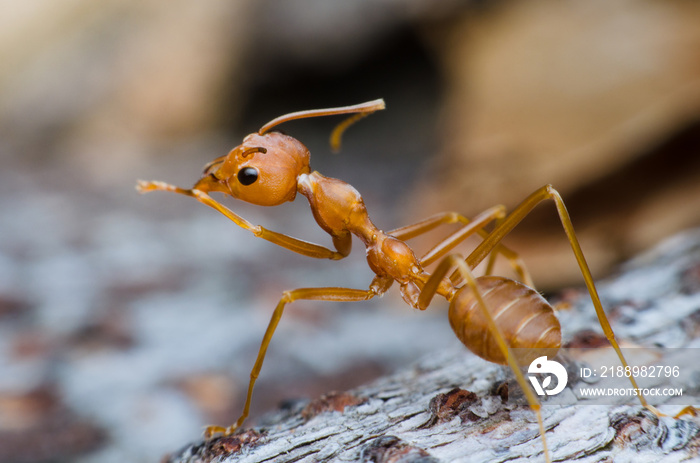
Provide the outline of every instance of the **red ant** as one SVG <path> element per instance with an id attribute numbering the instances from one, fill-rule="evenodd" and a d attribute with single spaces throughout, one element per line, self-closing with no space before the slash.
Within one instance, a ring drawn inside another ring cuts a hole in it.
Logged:
<path id="1" fill-rule="evenodd" d="M 310 152 L 295 138 L 270 130 L 281 123 L 298 119 L 343 114 L 354 114 L 333 131 L 330 144 L 337 150 L 343 130 L 355 121 L 385 107 L 384 101 L 380 99 L 352 106 L 295 112 L 277 118 L 267 123 L 258 132 L 246 136 L 241 145 L 206 165 L 201 178 L 190 190 L 157 181 L 138 181 L 137 190 L 142 193 L 157 190 L 169 191 L 189 196 L 213 208 L 256 236 L 308 257 L 337 260 L 346 257 L 351 252 L 351 235 L 356 235 L 365 244 L 368 264 L 376 275 L 366 290 L 336 287 L 294 289 L 283 293 L 264 335 L 250 378 L 244 410 L 236 423 L 228 427 L 209 426 L 206 436 L 221 433 L 228 436 L 242 425 L 249 413 L 253 390 L 264 360 L 267 349 L 286 305 L 297 300 L 362 301 L 381 295 L 396 281 L 404 301 L 414 308 L 425 310 L 436 293 L 450 302 L 449 321 L 457 336 L 470 350 L 487 361 L 510 366 L 537 418 L 546 460 L 550 461 L 539 403 L 519 367 L 539 357 L 543 349 L 555 351 L 561 346 L 560 324 L 551 305 L 532 286 L 532 281 L 516 253 L 501 244 L 502 239 L 537 205 L 546 200 L 554 201 L 559 217 L 572 248 L 605 335 L 617 353 L 623 366 L 628 366 L 604 312 L 591 275 L 563 201 L 551 184 L 538 189 L 507 215 L 504 206 L 491 207 L 471 220 L 455 212 L 437 214 L 417 223 L 386 232 L 376 227 L 368 215 L 363 199 L 355 188 L 340 180 L 323 176 L 309 167 Z M 212 198 L 208 192 L 220 192 L 250 203 L 265 206 L 275 206 L 295 199 L 298 192 L 308 199 L 314 217 L 319 226 L 331 236 L 334 250 L 252 224 Z M 461 223 L 461 227 L 419 258 L 405 241 L 443 225 Z M 521 281 L 490 275 L 496 253 L 508 259 Z M 448 252 L 474 233 L 484 239 L 466 258 Z M 484 277 L 473 277 L 472 270 L 490 254 Z M 513 355 L 513 348 L 526 348 L 532 353 L 522 359 Z M 432 274 L 423 270 L 426 266 L 441 259 Z M 640 396 L 642 406 L 653 408 Z M 638 388 L 634 377 L 629 377 L 633 387 Z M 486 228 L 491 222 L 495 225 L 489 233 Z"/>

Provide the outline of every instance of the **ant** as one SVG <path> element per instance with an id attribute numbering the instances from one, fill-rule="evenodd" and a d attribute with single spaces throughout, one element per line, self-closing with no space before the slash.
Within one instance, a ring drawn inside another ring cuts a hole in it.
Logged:
<path id="1" fill-rule="evenodd" d="M 245 137 L 242 144 L 206 165 L 198 182 L 189 190 L 158 181 L 139 181 L 136 188 L 142 193 L 158 190 L 187 195 L 218 211 L 239 226 L 268 241 L 308 257 L 338 260 L 348 256 L 351 250 L 351 235 L 356 235 L 365 244 L 368 264 L 375 275 L 367 290 L 341 287 L 304 288 L 285 291 L 275 309 L 263 338 L 250 378 L 244 409 L 236 423 L 228 427 L 210 426 L 206 431 L 207 438 L 216 434 L 231 435 L 243 424 L 248 415 L 253 391 L 269 345 L 286 305 L 298 300 L 349 301 L 369 300 L 384 293 L 396 282 L 404 301 L 415 309 L 425 310 L 437 293 L 449 302 L 449 321 L 456 335 L 472 352 L 490 362 L 510 366 L 537 418 L 545 459 L 550 461 L 539 402 L 522 374 L 520 366 L 540 356 L 543 349 L 554 353 L 561 347 L 561 328 L 553 308 L 533 287 L 532 281 L 518 255 L 500 242 L 536 206 L 547 199 L 553 201 L 592 300 L 601 327 L 624 367 L 628 366 L 605 313 L 564 203 L 559 193 L 550 184 L 539 188 L 507 215 L 504 205 L 495 206 L 470 219 L 454 212 L 441 213 L 410 225 L 386 232 L 376 227 L 369 217 L 363 199 L 355 188 L 341 180 L 330 178 L 310 169 L 308 149 L 293 137 L 271 130 L 279 124 L 297 119 L 347 114 L 352 115 L 335 128 L 330 138 L 333 150 L 339 149 L 342 134 L 348 126 L 365 116 L 385 108 L 384 100 L 380 99 L 350 106 L 294 112 L 269 121 L 260 130 Z M 219 192 L 259 206 L 276 206 L 295 199 L 298 192 L 308 199 L 314 217 L 319 226 L 331 236 L 334 250 L 252 224 L 211 197 L 209 192 Z M 423 256 L 418 257 L 405 241 L 444 225 L 460 223 L 459 229 L 438 243 Z M 497 253 L 507 259 L 521 281 L 490 275 Z M 467 238 L 476 234 L 482 237 L 480 244 L 465 258 L 449 252 Z M 475 277 L 471 271 L 488 256 L 485 276 Z M 424 267 L 441 260 L 432 273 L 425 272 Z M 524 357 L 513 354 L 515 348 L 531 352 Z M 640 394 L 641 405 L 654 410 Z M 632 386 L 638 389 L 635 377 L 629 376 Z"/>

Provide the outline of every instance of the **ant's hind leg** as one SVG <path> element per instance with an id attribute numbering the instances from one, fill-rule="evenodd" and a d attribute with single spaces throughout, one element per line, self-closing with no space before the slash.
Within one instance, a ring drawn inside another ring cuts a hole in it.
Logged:
<path id="1" fill-rule="evenodd" d="M 312 300 L 349 302 L 367 300 L 386 291 L 393 280 L 384 280 L 376 277 L 369 290 L 365 290 L 337 287 L 315 288 L 302 288 L 284 292 L 272 316 L 265 333 L 253 368 L 250 374 L 250 379 L 243 411 L 236 423 L 228 427 L 214 426 L 207 427 L 204 435 L 208 438 L 216 434 L 231 435 L 241 426 L 249 414 L 254 386 L 261 370 L 267 349 L 283 313 L 285 306 L 297 300 Z"/>
<path id="2" fill-rule="evenodd" d="M 624 368 L 628 368 L 628 364 L 620 348 L 601 302 L 590 271 L 573 228 L 569 214 L 559 193 L 550 185 L 544 185 L 529 196 L 508 215 L 474 250 L 466 259 L 467 267 L 473 268 L 498 246 L 503 238 L 529 214 L 537 205 L 546 200 L 554 201 L 560 220 L 572 249 L 594 306 L 597 317 L 606 337 L 616 352 Z M 655 413 L 660 414 L 655 408 L 649 405 L 644 396 L 640 392 L 638 396 L 641 404 Z M 640 390 L 634 377 L 630 374 L 629 379 L 633 388 Z"/>
<path id="3" fill-rule="evenodd" d="M 546 463 L 551 463 L 545 435 L 545 429 L 541 411 L 541 405 L 521 371 L 521 366 L 517 361 L 506 341 L 504 336 L 484 302 L 481 292 L 471 271 L 464 260 L 460 256 L 452 254 L 446 257 L 441 261 L 424 286 L 419 297 L 418 304 L 420 309 L 425 309 L 438 291 L 448 272 L 456 267 L 456 273 L 466 280 L 466 284 L 473 293 L 489 329 L 525 395 L 529 405 L 536 415 L 540 434 L 542 441 Z"/>

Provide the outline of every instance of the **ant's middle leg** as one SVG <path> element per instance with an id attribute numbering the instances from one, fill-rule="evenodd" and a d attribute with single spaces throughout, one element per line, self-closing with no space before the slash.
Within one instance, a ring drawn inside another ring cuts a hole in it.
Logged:
<path id="1" fill-rule="evenodd" d="M 461 223 L 465 225 L 441 241 L 420 258 L 421 266 L 426 266 L 445 256 L 450 251 L 466 239 L 476 233 L 485 238 L 490 235 L 484 228 L 494 221 L 498 224 L 506 217 L 506 211 L 504 206 L 500 205 L 488 209 L 471 220 L 456 212 L 447 212 L 434 215 L 422 221 L 390 231 L 387 233 L 401 240 L 406 240 L 428 232 L 442 225 L 457 223 Z M 499 253 L 505 257 L 522 282 L 529 286 L 534 286 L 531 278 L 518 254 L 500 243 L 493 250 L 487 267 L 486 274 L 490 274 L 496 254 Z"/>
<path id="2" fill-rule="evenodd" d="M 285 306 L 297 300 L 308 300 L 331 301 L 350 302 L 368 300 L 383 293 L 390 287 L 394 280 L 375 277 L 369 289 L 365 290 L 337 287 L 313 288 L 303 288 L 285 291 L 274 311 L 265 333 L 253 368 L 250 374 L 250 379 L 243 411 L 236 423 L 228 427 L 214 426 L 208 426 L 204 434 L 207 438 L 220 433 L 226 436 L 233 434 L 243 423 L 248 416 L 255 384 L 261 370 L 268 347 L 283 313 Z"/>

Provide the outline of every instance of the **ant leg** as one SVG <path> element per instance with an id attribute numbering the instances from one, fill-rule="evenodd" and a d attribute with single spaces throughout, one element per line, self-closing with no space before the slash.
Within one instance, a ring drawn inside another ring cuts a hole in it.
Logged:
<path id="1" fill-rule="evenodd" d="M 337 287 L 315 288 L 303 288 L 285 291 L 274 311 L 265 333 L 254 365 L 251 371 L 245 404 L 242 414 L 234 424 L 227 428 L 219 426 L 208 426 L 204 435 L 208 438 L 216 434 L 221 433 L 225 436 L 231 435 L 243 424 L 249 413 L 254 386 L 261 370 L 268 347 L 282 315 L 286 305 L 297 300 L 310 300 L 350 302 L 368 300 L 386 291 L 394 280 L 375 277 L 369 289 L 365 290 Z"/>
<path id="2" fill-rule="evenodd" d="M 495 220 L 498 225 L 505 217 L 505 206 L 495 206 L 483 212 L 471 220 L 457 213 L 451 212 L 437 214 L 417 223 L 393 230 L 387 233 L 399 239 L 405 240 L 415 237 L 430 231 L 443 224 L 461 223 L 465 225 L 440 242 L 421 258 L 421 265 L 426 266 L 438 260 L 463 241 L 475 233 L 485 238 L 490 234 L 483 228 Z M 491 272 L 496 253 L 502 254 L 509 262 L 514 271 L 518 274 L 519 280 L 529 286 L 534 286 L 531 278 L 518 254 L 500 243 L 492 253 L 486 271 L 487 276 Z"/>
<path id="3" fill-rule="evenodd" d="M 466 259 L 466 263 L 469 268 L 473 268 L 487 256 L 516 225 L 540 203 L 546 200 L 553 200 L 555 204 L 560 220 L 571 246 L 595 309 L 597 317 L 606 337 L 616 352 L 624 368 L 629 366 L 620 348 L 608 319 L 605 313 L 592 276 L 574 231 L 570 217 L 560 194 L 550 185 L 544 185 L 529 196 L 508 215 L 474 250 Z M 660 413 L 650 405 L 640 391 L 639 398 L 642 405 L 657 414 Z M 633 375 L 629 375 L 629 379 L 633 387 L 639 391 L 639 388 Z"/>
<path id="4" fill-rule="evenodd" d="M 445 255 L 460 243 L 470 236 L 481 231 L 487 236 L 489 234 L 482 229 L 492 222 L 505 216 L 505 208 L 502 206 L 495 206 L 481 213 L 436 245 L 420 258 L 421 265 L 426 266 L 436 261 Z"/>
<path id="5" fill-rule="evenodd" d="M 680 417 L 684 415 L 698 416 L 698 411 L 699 411 L 696 407 L 692 406 L 687 406 L 674 415 L 674 418 L 678 419 Z"/>
<path id="6" fill-rule="evenodd" d="M 492 334 L 524 393 L 530 407 L 536 413 L 540 435 L 542 439 L 545 458 L 547 463 L 551 462 L 546 441 L 544 424 L 541 412 L 541 405 L 521 371 L 518 363 L 510 349 L 500 329 L 494 320 L 485 303 L 471 271 L 464 259 L 455 254 L 447 256 L 441 261 L 424 286 L 419 296 L 418 304 L 420 309 L 426 309 L 442 284 L 448 272 L 456 267 L 456 272 L 465 279 L 468 286 L 475 296 L 484 317 Z"/>
<path id="7" fill-rule="evenodd" d="M 256 236 L 264 239 L 282 247 L 306 256 L 316 258 L 324 258 L 338 260 L 347 256 L 350 251 L 350 236 L 333 237 L 333 241 L 336 248 L 336 252 L 322 246 L 266 229 L 261 226 L 252 224 L 223 205 L 201 190 L 193 189 L 186 189 L 158 181 L 144 181 L 140 180 L 135 188 L 141 193 L 158 190 L 172 192 L 193 197 L 202 203 L 218 211 L 239 226 L 251 232 Z"/>
<path id="8" fill-rule="evenodd" d="M 496 257 L 496 253 L 492 251 L 489 255 L 488 261 L 484 273 L 486 275 L 492 275 Z M 534 283 L 531 277 L 528 272 L 526 275 L 527 279 L 521 279 L 521 281 L 532 288 L 534 288 Z M 504 216 L 497 218 L 495 224 L 494 228 L 498 228 L 505 218 L 505 214 Z M 524 267 L 524 264 L 517 254 L 516 255 L 519 265 Z M 517 272 L 517 268 L 513 266 L 513 264 L 511 261 L 511 265 Z"/>
<path id="9" fill-rule="evenodd" d="M 468 224 L 472 221 L 457 212 L 442 212 L 429 217 L 416 223 L 394 229 L 386 233 L 393 236 L 396 238 L 404 241 L 415 237 L 430 231 L 441 225 L 452 224 L 459 222 L 464 224 Z M 501 206 L 496 206 L 497 208 Z"/>

